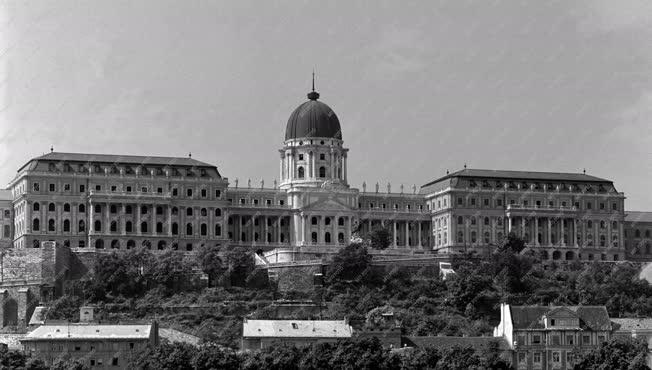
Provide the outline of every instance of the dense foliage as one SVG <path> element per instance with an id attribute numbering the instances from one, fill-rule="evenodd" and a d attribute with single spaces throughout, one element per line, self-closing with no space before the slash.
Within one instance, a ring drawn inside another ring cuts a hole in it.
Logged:
<path id="1" fill-rule="evenodd" d="M 399 323 L 406 336 L 464 335 L 474 336 L 491 334 L 499 318 L 499 306 L 502 301 L 512 304 L 605 305 L 610 315 L 616 317 L 652 315 L 652 288 L 646 281 L 638 279 L 639 267 L 629 263 L 600 263 L 543 264 L 535 253 L 524 247 L 523 241 L 510 234 L 505 243 L 495 247 L 488 257 L 466 254 L 457 256 L 452 262 L 455 273 L 442 280 L 434 266 L 415 267 L 373 265 L 371 256 L 363 244 L 353 244 L 341 249 L 327 269 L 323 287 L 316 288 L 314 292 L 276 292 L 264 270 L 256 270 L 250 253 L 242 248 L 224 250 L 205 248 L 194 257 L 171 251 L 155 255 L 145 248 L 104 255 L 98 262 L 95 275 L 67 286 L 70 294 L 55 301 L 47 317 L 77 319 L 79 304 L 96 303 L 106 315 L 105 321 L 128 319 L 158 319 L 162 326 L 170 326 L 199 336 L 206 341 L 233 348 L 237 348 L 243 318 L 341 319 L 347 316 L 354 324 L 374 327 Z M 321 304 L 319 311 L 297 311 L 282 317 L 273 305 L 273 299 L 310 299 Z M 193 283 L 202 271 L 210 277 L 210 287 Z M 389 323 L 379 320 L 383 313 L 393 313 L 394 322 Z"/>
<path id="2" fill-rule="evenodd" d="M 645 370 L 649 369 L 646 364 L 647 354 L 648 348 L 645 340 L 638 340 L 630 338 L 616 338 L 604 343 L 598 348 L 583 354 L 576 364 L 574 368 L 578 370 L 587 369 L 631 370 Z"/>
<path id="3" fill-rule="evenodd" d="M 378 339 L 342 340 L 335 343 L 320 343 L 298 348 L 293 346 L 280 345 L 266 348 L 260 351 L 240 353 L 208 342 L 196 349 L 183 344 L 165 344 L 158 347 L 148 349 L 141 354 L 135 364 L 138 368 L 167 370 L 178 369 L 200 370 L 209 369 L 258 370 L 256 369 L 283 370 L 304 369 L 308 370 L 345 369 L 357 370 L 370 369 L 399 369 L 403 370 L 422 369 L 508 369 L 508 364 L 499 357 L 494 348 L 479 352 L 470 347 L 453 347 L 448 349 L 426 348 L 411 348 L 392 350 L 383 347 Z"/>

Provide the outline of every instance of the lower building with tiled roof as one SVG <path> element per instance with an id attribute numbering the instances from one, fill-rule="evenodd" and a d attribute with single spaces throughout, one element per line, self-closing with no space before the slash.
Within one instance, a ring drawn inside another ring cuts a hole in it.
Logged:
<path id="1" fill-rule="evenodd" d="M 582 353 L 598 347 L 602 343 L 610 339 L 612 332 L 612 324 L 605 306 L 513 306 L 506 304 L 501 304 L 501 320 L 499 324 L 494 330 L 494 337 L 505 338 L 512 352 L 512 363 L 516 369 L 572 369 L 576 360 Z"/>

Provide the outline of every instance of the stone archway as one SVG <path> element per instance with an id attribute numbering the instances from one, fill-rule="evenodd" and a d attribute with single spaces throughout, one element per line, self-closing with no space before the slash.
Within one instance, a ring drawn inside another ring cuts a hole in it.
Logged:
<path id="1" fill-rule="evenodd" d="M 3 309 L 3 316 L 2 318 L 3 322 L 3 326 L 18 326 L 18 304 L 16 300 L 11 297 L 7 297 L 2 305 Z"/>

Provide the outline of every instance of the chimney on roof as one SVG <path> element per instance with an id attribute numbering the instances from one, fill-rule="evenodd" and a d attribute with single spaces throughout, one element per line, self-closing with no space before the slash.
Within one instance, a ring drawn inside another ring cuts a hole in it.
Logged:
<path id="1" fill-rule="evenodd" d="M 464 167 L 464 169 L 467 169 L 467 165 L 465 162 Z"/>
<path id="2" fill-rule="evenodd" d="M 189 152 L 188 157 L 191 158 L 192 158 L 192 154 L 193 153 Z"/>
<path id="3" fill-rule="evenodd" d="M 80 309 L 80 322 L 86 322 L 84 323 L 92 322 L 94 319 L 94 311 L 95 307 L 93 306 L 81 306 Z"/>
<path id="4" fill-rule="evenodd" d="M 52 153 L 54 149 L 53 146 L 54 145 L 51 145 L 50 150 L 51 154 Z"/>
<path id="5" fill-rule="evenodd" d="M 583 174 L 586 174 L 586 170 L 584 167 L 583 172 Z"/>

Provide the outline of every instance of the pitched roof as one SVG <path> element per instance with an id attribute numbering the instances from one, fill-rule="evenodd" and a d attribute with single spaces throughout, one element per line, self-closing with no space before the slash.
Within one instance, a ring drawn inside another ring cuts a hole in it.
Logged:
<path id="1" fill-rule="evenodd" d="M 544 327 L 542 320 L 543 316 L 556 312 L 561 306 L 510 306 L 510 310 L 514 329 L 543 329 Z M 611 330 L 611 323 L 605 306 L 562 306 L 565 308 L 575 313 L 580 318 L 580 327 L 587 328 L 593 330 Z"/>
<path id="2" fill-rule="evenodd" d="M 493 342 L 498 342 L 498 349 L 505 350 L 509 348 L 507 341 L 501 337 L 463 337 L 441 336 L 407 336 L 403 338 L 404 343 L 412 347 L 433 347 L 443 349 L 449 348 L 455 346 L 467 347 L 469 346 L 477 350 L 481 350 L 488 349 L 490 344 Z"/>
<path id="3" fill-rule="evenodd" d="M 76 324 L 71 324 L 67 325 L 44 325 L 37 328 L 25 336 L 22 340 L 35 340 L 70 339 L 148 339 L 151 331 L 152 325 L 98 325 Z"/>
<path id="4" fill-rule="evenodd" d="M 243 323 L 243 337 L 311 337 L 334 338 L 348 338 L 352 336 L 352 328 L 345 320 L 245 320 Z"/>
<path id="5" fill-rule="evenodd" d="M 625 221 L 630 222 L 651 222 L 652 224 L 652 212 L 643 212 L 631 211 L 627 211 L 625 215 Z"/>
<path id="6" fill-rule="evenodd" d="M 174 329 L 168 328 L 159 328 L 159 335 L 161 339 L 166 339 L 172 343 L 186 343 L 194 346 L 198 346 L 200 341 L 199 337 Z"/>
<path id="7" fill-rule="evenodd" d="M 187 157 L 173 157 L 151 156 L 121 155 L 82 153 L 70 153 L 52 152 L 32 159 L 28 163 L 32 161 L 39 160 L 63 161 L 113 163 L 152 165 L 160 165 L 164 166 L 168 165 L 187 166 L 210 167 L 216 166 Z M 20 170 L 26 166 L 22 166 Z"/>
<path id="8" fill-rule="evenodd" d="M 631 332 L 636 330 L 641 331 L 645 330 L 652 331 L 652 318 L 615 318 L 611 320 L 614 325 L 614 330 L 619 331 L 627 331 Z"/>
<path id="9" fill-rule="evenodd" d="M 610 183 L 613 181 L 581 173 L 542 172 L 534 171 L 493 170 L 485 169 L 464 169 L 446 175 L 428 183 L 422 186 L 422 188 L 450 178 L 459 177 L 485 178 L 498 179 L 509 179 L 529 181 L 556 181 L 579 182 L 606 182 Z"/>

